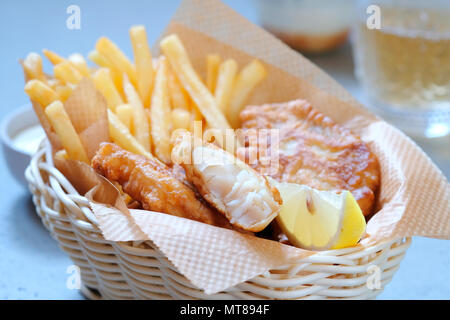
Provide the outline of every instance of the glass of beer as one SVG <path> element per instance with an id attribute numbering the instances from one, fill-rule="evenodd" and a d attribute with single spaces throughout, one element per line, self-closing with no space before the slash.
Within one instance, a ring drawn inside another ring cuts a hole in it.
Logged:
<path id="1" fill-rule="evenodd" d="M 450 134 L 450 0 L 429 0 L 425 1 L 411 0 L 375 0 L 371 1 L 361 0 L 358 3 L 358 18 L 353 35 L 355 66 L 356 76 L 362 84 L 370 104 L 374 111 L 413 137 L 443 137 Z"/>

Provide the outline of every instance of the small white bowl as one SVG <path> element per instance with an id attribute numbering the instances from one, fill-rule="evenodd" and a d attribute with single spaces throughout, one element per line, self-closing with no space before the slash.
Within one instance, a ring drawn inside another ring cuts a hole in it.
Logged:
<path id="1" fill-rule="evenodd" d="M 6 162 L 10 172 L 23 186 L 27 187 L 27 183 L 24 176 L 24 172 L 30 161 L 32 153 L 21 149 L 14 144 L 14 139 L 21 131 L 34 126 L 39 125 L 39 121 L 31 105 L 27 104 L 8 114 L 2 121 L 0 126 L 3 151 Z"/>

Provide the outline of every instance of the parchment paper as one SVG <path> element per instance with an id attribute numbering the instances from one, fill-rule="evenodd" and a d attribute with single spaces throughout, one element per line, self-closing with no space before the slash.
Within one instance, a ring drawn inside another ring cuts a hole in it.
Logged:
<path id="1" fill-rule="evenodd" d="M 299 98 L 306 99 L 314 106 L 337 122 L 359 134 L 369 145 L 378 158 L 381 168 L 381 183 L 375 214 L 367 224 L 367 237 L 358 245 L 363 246 L 374 241 L 415 236 L 446 238 L 450 237 L 450 187 L 444 176 L 415 143 L 398 130 L 367 111 L 344 89 L 316 66 L 269 34 L 251 23 L 218 0 L 192 0 L 183 2 L 162 36 L 175 32 L 182 40 L 196 69 L 204 78 L 205 72 L 205 58 L 207 53 L 219 53 L 224 58 L 233 57 L 241 66 L 256 57 L 266 64 L 269 75 L 250 98 L 249 104 L 283 102 Z M 92 208 L 105 238 L 112 241 L 151 240 L 192 283 L 209 294 L 218 292 L 279 266 L 314 253 L 275 242 L 156 212 L 126 209 L 118 191 L 106 179 L 99 179 L 89 166 L 79 163 L 75 165 L 67 161 L 56 165 L 83 195 L 88 189 Z M 83 81 L 81 90 L 75 90 L 65 106 L 77 130 L 82 132 L 83 142 L 90 156 L 100 141 L 105 138 L 105 114 L 99 111 L 92 115 L 86 105 L 92 105 L 93 88 Z M 79 118 L 70 111 L 81 107 L 87 114 Z M 105 102 L 97 97 L 95 104 L 106 110 Z M 153 49 L 155 54 L 159 53 L 158 42 Z M 55 143 L 54 148 L 60 147 Z"/>

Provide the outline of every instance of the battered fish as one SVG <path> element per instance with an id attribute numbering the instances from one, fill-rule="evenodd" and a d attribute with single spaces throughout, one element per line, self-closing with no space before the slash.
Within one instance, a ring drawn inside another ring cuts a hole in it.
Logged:
<path id="1" fill-rule="evenodd" d="M 111 181 L 117 182 L 121 185 L 123 190 L 135 200 L 139 201 L 144 209 L 173 215 L 202 222 L 213 225 L 222 227 L 231 228 L 229 222 L 220 214 L 198 199 L 194 191 L 178 179 L 179 174 L 174 173 L 170 168 L 159 162 L 127 151 L 112 143 L 102 143 L 96 154 L 92 160 L 92 167 L 100 174 L 104 176 Z"/>
<path id="2" fill-rule="evenodd" d="M 199 139 L 194 139 L 190 133 L 186 131 L 175 139 L 172 154 L 173 161 L 180 164 L 185 170 L 187 179 L 194 184 L 202 196 L 228 219 L 233 226 L 247 231 L 258 232 L 262 230 L 276 217 L 280 210 L 282 201 L 279 193 L 275 186 L 271 185 L 267 178 L 259 174 L 253 169 L 230 153 L 212 144 L 203 142 Z"/>
<path id="3" fill-rule="evenodd" d="M 375 194 L 380 184 L 380 171 L 377 159 L 362 140 L 347 129 L 335 123 L 329 118 L 313 108 L 306 100 L 296 100 L 285 103 L 266 104 L 259 106 L 248 106 L 239 114 L 244 134 L 246 129 L 279 129 L 279 166 L 277 171 L 270 176 L 279 181 L 303 184 L 322 190 L 350 190 L 366 216 L 372 212 L 375 199 Z M 260 160 L 251 165 L 256 169 L 263 169 L 268 170 Z M 269 152 L 275 148 L 269 140 L 268 144 Z"/>

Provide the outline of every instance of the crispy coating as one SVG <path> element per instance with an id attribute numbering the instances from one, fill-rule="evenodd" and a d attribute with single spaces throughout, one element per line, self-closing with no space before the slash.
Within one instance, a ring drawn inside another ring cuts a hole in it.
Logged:
<path id="1" fill-rule="evenodd" d="M 279 181 L 303 184 L 322 190 L 347 190 L 351 191 L 365 215 L 370 215 L 375 201 L 375 194 L 380 184 L 380 173 L 378 161 L 367 145 L 362 140 L 347 129 L 335 123 L 331 119 L 312 107 L 306 100 L 295 100 L 285 103 L 266 104 L 259 106 L 248 106 L 240 114 L 243 132 L 248 129 L 279 129 L 279 166 L 277 171 L 270 176 Z M 251 165 L 256 169 L 265 167 L 260 160 Z M 269 151 L 275 148 L 268 142 Z"/>
<path id="2" fill-rule="evenodd" d="M 197 189 L 204 199 L 225 216 L 233 226 L 247 231 L 258 232 L 264 229 L 276 216 L 279 212 L 282 200 L 277 188 L 269 183 L 268 178 L 261 175 L 242 161 L 238 159 L 232 154 L 212 144 L 194 139 L 190 133 L 186 131 L 183 139 L 175 139 L 172 154 L 173 161 L 178 162 L 185 170 L 187 178 Z"/>
<path id="3" fill-rule="evenodd" d="M 104 176 L 111 181 L 119 183 L 122 187 L 123 191 L 142 204 L 143 209 L 165 213 L 198 221 L 217 226 L 230 228 L 231 226 L 225 218 L 198 199 L 194 191 L 178 179 L 179 173 L 174 173 L 170 168 L 159 162 L 127 151 L 112 143 L 102 143 L 96 154 L 92 160 L 92 167 L 100 174 Z"/>

